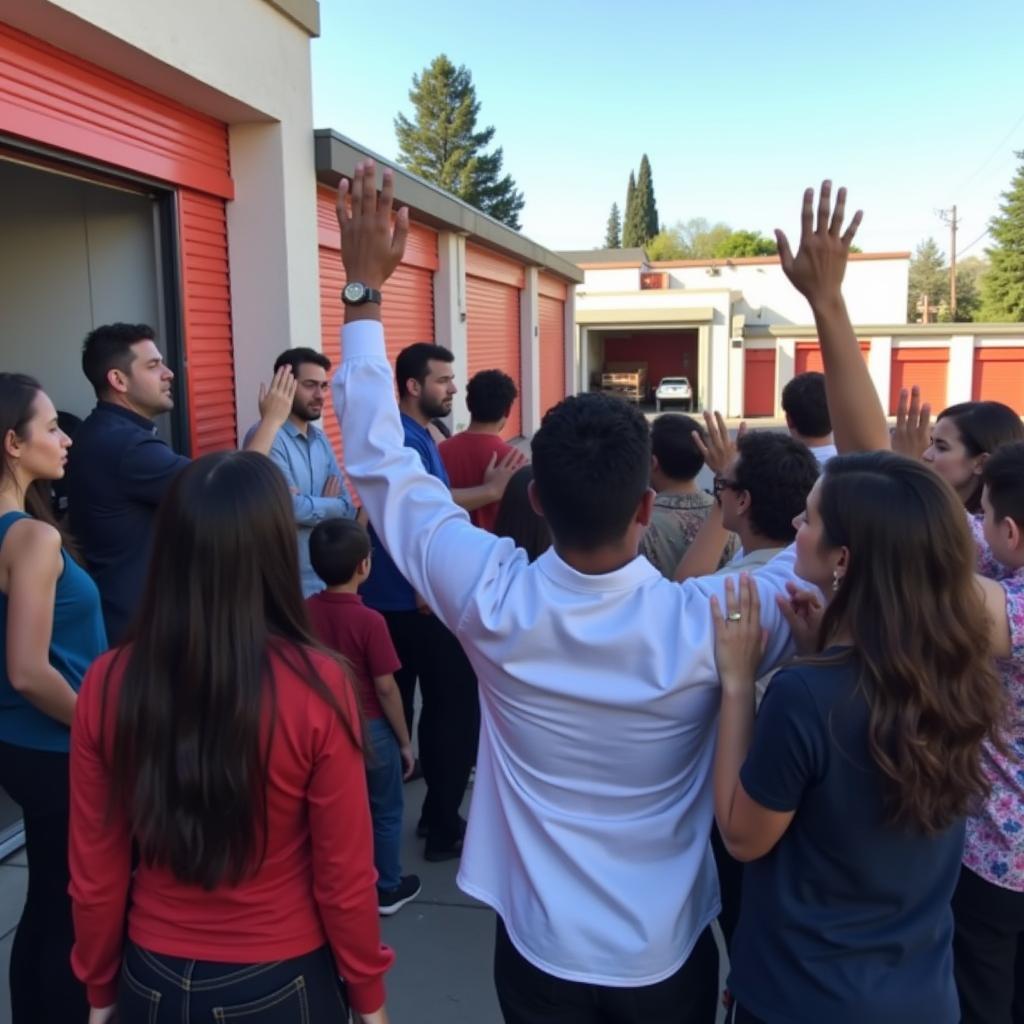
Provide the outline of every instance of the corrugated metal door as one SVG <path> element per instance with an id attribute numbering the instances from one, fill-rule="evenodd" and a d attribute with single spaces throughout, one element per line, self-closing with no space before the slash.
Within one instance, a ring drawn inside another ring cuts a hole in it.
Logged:
<path id="1" fill-rule="evenodd" d="M 235 446 L 237 439 L 233 344 L 226 216 L 223 200 L 183 189 L 179 191 L 179 228 L 184 338 L 187 357 L 187 386 L 191 444 L 193 455 Z"/>
<path id="2" fill-rule="evenodd" d="M 820 344 L 816 342 L 797 342 L 795 353 L 795 374 L 798 375 L 805 372 L 824 372 L 824 364 Z M 863 358 L 867 361 L 870 351 L 870 341 L 860 341 L 860 347 Z"/>
<path id="3" fill-rule="evenodd" d="M 177 191 L 183 325 L 192 454 L 235 445 L 237 437 L 234 400 L 234 377 L 224 201 L 233 197 L 226 125 L 6 25 L 0 23 L 0 131 L 61 152 L 100 162 L 105 166 L 167 183 Z"/>
<path id="4" fill-rule="evenodd" d="M 392 364 L 400 351 L 413 342 L 435 341 L 433 285 L 433 275 L 438 266 L 437 233 L 422 224 L 412 223 L 403 261 L 384 287 L 382 295 L 382 315 L 388 359 Z M 336 368 L 340 360 L 340 330 L 344 320 L 340 293 L 346 281 L 340 251 L 340 237 L 335 214 L 336 192 L 321 187 L 318 191 L 319 258 L 322 347 Z M 339 423 L 328 398 L 323 423 L 341 458 L 342 449 Z"/>
<path id="5" fill-rule="evenodd" d="M 468 353 L 467 380 L 482 369 L 499 369 L 511 376 L 522 394 L 520 322 L 520 294 L 524 281 L 523 266 L 482 249 L 467 245 L 466 256 L 466 296 Z M 517 400 L 502 435 L 505 439 L 521 435 L 521 404 Z"/>
<path id="6" fill-rule="evenodd" d="M 776 351 L 772 349 L 748 349 L 744 352 L 744 417 L 766 417 L 774 415 L 776 400 Z"/>
<path id="7" fill-rule="evenodd" d="M 1019 413 L 1024 413 L 1024 347 L 980 347 L 975 349 L 974 358 L 972 396 L 975 401 L 997 401 L 1007 405 Z"/>
<path id="8" fill-rule="evenodd" d="M 567 287 L 562 281 L 542 273 L 538 278 L 540 414 L 542 418 L 546 411 L 564 398 L 566 393 L 565 380 L 565 306 Z"/>
<path id="9" fill-rule="evenodd" d="M 922 402 L 930 403 L 934 415 L 947 406 L 949 348 L 904 348 L 893 348 L 890 401 L 890 413 L 895 414 L 901 389 L 916 386 L 920 387 Z"/>

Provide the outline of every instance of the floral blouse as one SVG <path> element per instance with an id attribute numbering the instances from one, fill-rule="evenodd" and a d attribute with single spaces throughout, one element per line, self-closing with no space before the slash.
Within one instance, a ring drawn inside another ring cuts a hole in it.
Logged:
<path id="1" fill-rule="evenodd" d="M 1024 892 L 1024 569 L 1012 570 L 996 562 L 984 538 L 981 517 L 970 516 L 970 521 L 978 551 L 978 571 L 987 577 L 998 580 L 1005 591 L 1013 655 L 1008 659 L 999 659 L 998 666 L 1009 700 L 1008 742 L 1009 756 L 999 754 L 987 743 L 983 749 L 984 770 L 991 784 L 991 794 L 981 813 L 968 819 L 964 863 L 971 870 L 992 884 L 1018 892 Z"/>

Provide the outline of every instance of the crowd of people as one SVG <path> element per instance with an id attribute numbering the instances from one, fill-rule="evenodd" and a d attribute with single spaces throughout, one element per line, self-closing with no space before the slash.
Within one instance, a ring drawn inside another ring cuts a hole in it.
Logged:
<path id="1" fill-rule="evenodd" d="M 242 450 L 184 459 L 159 438 L 156 419 L 173 406 L 172 377 L 147 326 L 114 324 L 90 332 L 81 359 L 98 404 L 70 439 L 40 382 L 0 372 L 0 613 L 0 782 L 23 810 L 30 884 L 10 964 L 13 1022 L 386 1021 L 385 975 L 394 959 L 378 923 L 421 893 L 421 881 L 400 863 L 405 781 L 422 774 L 426 789 L 417 827 L 426 861 L 459 860 L 459 887 L 495 910 L 494 985 L 507 1024 L 712 1024 L 724 997 L 732 1024 L 1024 1022 L 1024 430 L 1018 410 L 987 401 L 949 407 L 934 419 L 916 391 L 903 396 L 891 431 L 843 305 L 841 283 L 860 214 L 847 221 L 845 190 L 804 193 L 798 252 L 778 233 L 782 269 L 811 305 L 826 372 L 798 375 L 782 394 L 788 431 L 729 429 L 719 415 L 645 417 L 629 403 L 599 393 L 569 397 L 547 412 L 526 456 L 501 438 L 518 391 L 499 368 L 478 373 L 466 385 L 469 428 L 446 438 L 457 369 L 450 349 L 421 342 L 386 360 L 379 293 L 402 256 L 409 215 L 392 212 L 393 181 L 366 161 L 338 193 L 346 280 L 341 367 L 311 348 L 282 352 Z M 344 475 L 320 421 L 331 389 L 345 443 Z M 728 949 L 727 992 L 720 991 L 716 919 Z M 51 486 L 66 476 L 67 516 L 56 517 Z M 696 483 L 705 465 L 714 476 L 710 495 Z M 475 766 L 469 814 L 459 814 Z"/>

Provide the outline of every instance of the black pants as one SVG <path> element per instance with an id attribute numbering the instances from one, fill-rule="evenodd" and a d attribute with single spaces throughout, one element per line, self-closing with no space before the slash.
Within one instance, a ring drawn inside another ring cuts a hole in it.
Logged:
<path id="1" fill-rule="evenodd" d="M 13 1024 L 76 1024 L 87 1020 L 88 1012 L 85 990 L 71 972 L 70 956 L 74 938 L 68 885 L 69 755 L 35 750 L 0 742 L 0 783 L 23 812 L 28 868 L 28 886 L 25 906 L 16 931 L 10 959 L 10 987 Z"/>
<path id="2" fill-rule="evenodd" d="M 736 1003 L 727 1018 L 728 1024 L 764 1024 L 761 1018 L 757 1018 Z"/>
<path id="3" fill-rule="evenodd" d="M 427 847 L 448 848 L 460 838 L 459 811 L 477 752 L 480 717 L 476 678 L 457 638 L 433 615 L 411 611 L 384 613 L 402 668 L 395 675 L 401 693 L 407 722 L 411 724 L 416 680 L 420 683 L 422 699 L 418 738 L 419 757 L 427 789 L 422 815 L 427 831 Z"/>
<path id="4" fill-rule="evenodd" d="M 634 988 L 613 988 L 558 979 L 538 969 L 522 957 L 511 943 L 500 917 L 497 923 L 494 964 L 495 985 L 505 1024 L 714 1024 L 718 997 L 718 952 L 710 927 L 701 935 L 686 962 L 673 976 L 656 984 Z"/>
<path id="5" fill-rule="evenodd" d="M 327 948 L 284 961 L 252 964 L 232 964 L 190 960 L 155 954 L 130 943 L 126 950 L 119 983 L 116 1024 L 189 1024 L 250 1021 L 261 1024 L 305 1024 L 348 1021 L 348 1006 L 343 985 Z"/>
<path id="6" fill-rule="evenodd" d="M 991 884 L 965 867 L 962 871 L 952 902 L 955 922 L 954 953 L 954 970 L 960 1001 L 963 1024 L 1022 1024 L 1024 1020 L 1024 894 Z"/>

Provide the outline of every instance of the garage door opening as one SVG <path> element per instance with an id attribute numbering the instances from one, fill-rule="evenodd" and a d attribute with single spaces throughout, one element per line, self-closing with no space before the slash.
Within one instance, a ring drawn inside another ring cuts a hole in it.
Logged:
<path id="1" fill-rule="evenodd" d="M 0 151 L 0 307 L 4 312 L 0 335 L 4 370 L 26 373 L 39 379 L 59 410 L 84 419 L 95 403 L 95 396 L 81 369 L 81 345 L 86 334 L 96 326 L 115 321 L 150 324 L 169 366 L 176 373 L 175 410 L 157 420 L 158 433 L 179 450 L 187 450 L 185 386 L 176 303 L 165 302 L 165 295 L 176 295 L 172 195 L 126 182 L 123 187 L 78 175 L 75 168 L 34 164 L 18 154 Z"/>
<path id="2" fill-rule="evenodd" d="M 685 377 L 690 386 L 691 399 L 673 396 L 661 402 L 664 411 L 698 410 L 703 407 L 700 380 L 698 328 L 682 328 L 670 330 L 614 329 L 588 329 L 589 390 L 602 390 L 602 376 L 606 373 L 639 373 L 637 394 L 629 394 L 647 412 L 655 412 L 657 388 L 665 378 Z"/>

